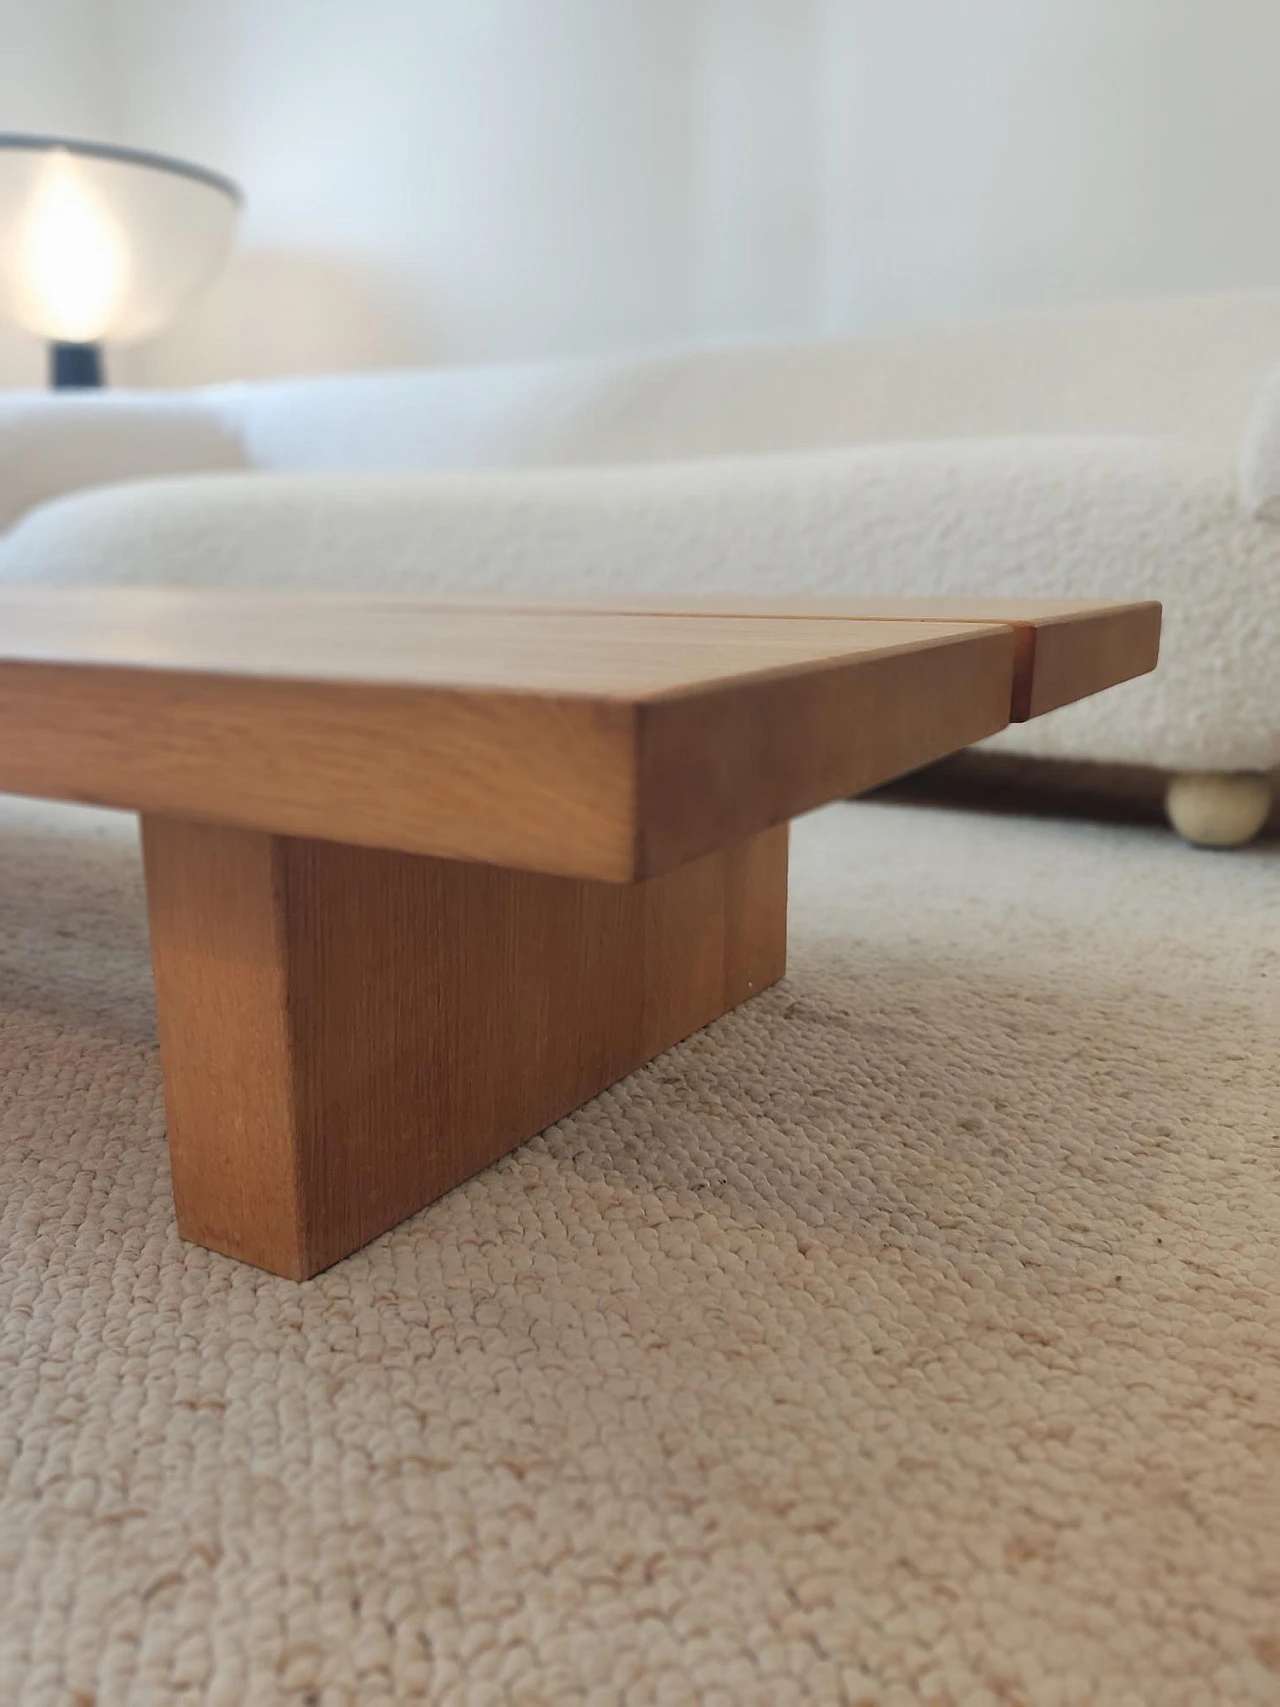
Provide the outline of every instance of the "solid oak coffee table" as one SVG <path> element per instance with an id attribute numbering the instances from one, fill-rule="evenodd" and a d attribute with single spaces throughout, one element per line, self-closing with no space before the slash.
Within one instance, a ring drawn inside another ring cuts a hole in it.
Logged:
<path id="1" fill-rule="evenodd" d="M 303 1279 L 356 1249 L 661 1051 L 777 980 L 784 971 L 788 820 L 957 750 L 1004 727 L 1153 668 L 1158 650 L 1159 606 L 907 601 L 529 606 L 135 590 L 0 594 L 0 789 L 140 812 L 177 1223 L 186 1238 L 280 1274 Z"/>

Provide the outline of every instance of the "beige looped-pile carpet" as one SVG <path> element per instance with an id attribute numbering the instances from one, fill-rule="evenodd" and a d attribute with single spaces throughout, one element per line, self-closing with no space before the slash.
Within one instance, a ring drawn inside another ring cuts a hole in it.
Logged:
<path id="1" fill-rule="evenodd" d="M 1206 856 L 1155 830 L 994 820 L 879 805 L 833 808 L 795 830 L 791 970 L 784 984 L 674 1051 L 375 1245 L 301 1288 L 180 1244 L 172 1226 L 144 923 L 133 825 L 106 815 L 8 801 L 0 818 L 0 1702 L 35 1707 L 201 1702 L 223 1707 L 621 1703 L 891 1707 L 1241 1707 L 1280 1699 L 1280 850 Z"/>

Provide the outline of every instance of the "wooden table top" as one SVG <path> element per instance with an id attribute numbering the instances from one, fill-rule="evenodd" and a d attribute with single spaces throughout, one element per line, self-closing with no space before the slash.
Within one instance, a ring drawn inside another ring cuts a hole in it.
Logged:
<path id="1" fill-rule="evenodd" d="M 1159 643 L 1158 605 L 978 601 L 655 601 L 529 604 L 136 589 L 0 591 L 0 790 L 606 880 L 639 879 L 964 747 L 1005 725 L 1153 668 Z"/>

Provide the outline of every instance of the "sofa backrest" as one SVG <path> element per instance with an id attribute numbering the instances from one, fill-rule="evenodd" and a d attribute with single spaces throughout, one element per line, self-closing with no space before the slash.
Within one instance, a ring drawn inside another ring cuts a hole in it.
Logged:
<path id="1" fill-rule="evenodd" d="M 1200 441 L 1234 452 L 1259 383 L 1280 358 L 1280 294 L 1256 292 L 1018 314 L 986 322 L 940 325 L 872 337 L 785 345 L 755 344 L 607 358 L 347 375 L 208 388 L 201 396 L 240 437 L 251 465 L 279 469 L 405 470 L 634 462 L 887 441 L 1045 433 L 1151 434 Z"/>

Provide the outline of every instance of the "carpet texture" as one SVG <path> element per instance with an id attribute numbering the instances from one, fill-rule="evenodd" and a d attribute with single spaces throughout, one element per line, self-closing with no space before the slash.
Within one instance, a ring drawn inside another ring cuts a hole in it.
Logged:
<path id="1" fill-rule="evenodd" d="M 976 1707 L 1273 1703 L 1280 1699 L 1280 954 L 1280 857 L 1268 846 L 1225 857 L 1195 853 L 1157 830 L 994 820 L 882 805 L 831 808 L 795 830 L 791 969 L 785 983 L 660 1060 L 372 1247 L 301 1288 L 180 1244 L 173 1232 L 136 845 L 128 820 L 7 801 L 0 814 L 0 1702 L 35 1707 L 198 1702 L 224 1707 L 625 1703 Z"/>

